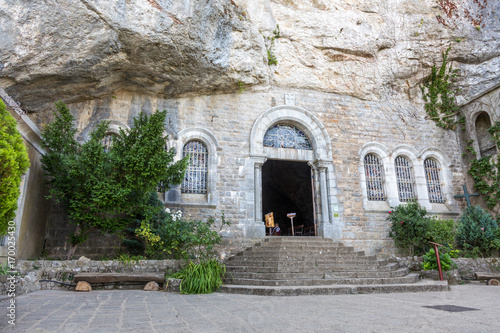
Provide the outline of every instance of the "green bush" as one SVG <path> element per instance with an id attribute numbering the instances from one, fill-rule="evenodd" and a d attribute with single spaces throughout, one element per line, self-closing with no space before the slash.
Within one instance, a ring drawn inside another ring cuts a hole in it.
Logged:
<path id="1" fill-rule="evenodd" d="M 218 253 L 215 247 L 222 242 L 222 237 L 219 233 L 223 226 L 230 224 L 222 214 L 219 230 L 215 230 L 216 219 L 213 217 L 208 218 L 206 222 L 199 220 L 187 220 L 183 218 L 181 211 L 171 212 L 168 208 L 155 214 L 152 218 L 143 220 L 140 226 L 136 231 L 136 235 L 145 243 L 145 252 L 149 257 L 157 259 L 169 258 L 178 259 L 196 259 L 201 261 L 205 261 L 218 258 Z"/>
<path id="2" fill-rule="evenodd" d="M 413 201 L 406 204 L 399 205 L 390 212 L 386 220 L 392 221 L 391 229 L 388 235 L 394 240 L 396 247 L 411 256 L 416 255 L 423 255 L 430 247 L 429 241 L 448 246 L 453 246 L 455 235 L 455 223 L 452 219 L 442 220 L 435 217 L 428 216 L 425 208 L 420 206 L 417 202 Z"/>
<path id="3" fill-rule="evenodd" d="M 427 253 L 423 255 L 423 259 L 422 268 L 427 271 L 428 270 L 438 270 L 437 258 L 434 249 L 430 249 Z M 447 271 L 452 269 L 456 267 L 456 264 L 452 260 L 450 254 L 443 251 L 439 249 L 440 255 L 440 260 L 442 271 Z"/>
<path id="4" fill-rule="evenodd" d="M 17 206 L 17 202 L 20 192 L 19 188 L 22 174 L 24 174 L 30 165 L 26 147 L 18 130 L 17 132 L 15 119 L 11 116 L 2 100 L 0 100 L 0 204 L 0 236 L 6 235 L 8 228 L 8 222 L 14 219 Z"/>
<path id="5" fill-rule="evenodd" d="M 493 249 L 495 249 L 498 244 L 497 235 L 498 226 L 496 220 L 488 213 L 478 206 L 468 206 L 460 217 L 456 237 L 457 245 L 463 250 L 467 256 L 484 256 L 490 254 Z"/>
<path id="6" fill-rule="evenodd" d="M 449 219 L 443 220 L 435 218 L 431 218 L 428 220 L 427 237 L 427 242 L 430 241 L 449 247 L 453 247 L 455 240 L 456 224 L 453 219 Z"/>
<path id="7" fill-rule="evenodd" d="M 218 290 L 223 281 L 222 279 L 226 271 L 225 265 L 220 263 L 216 259 L 204 261 L 198 264 L 191 262 L 182 270 L 167 277 L 168 278 L 175 278 L 182 279 L 180 290 L 182 294 L 204 294 L 211 293 Z"/>
<path id="8" fill-rule="evenodd" d="M 394 208 L 388 215 L 387 220 L 392 221 L 391 230 L 388 235 L 394 240 L 396 247 L 404 251 L 410 256 L 423 254 L 428 246 L 427 239 L 429 219 L 427 216 L 427 211 L 416 202 L 408 202 L 410 203 L 400 205 Z"/>

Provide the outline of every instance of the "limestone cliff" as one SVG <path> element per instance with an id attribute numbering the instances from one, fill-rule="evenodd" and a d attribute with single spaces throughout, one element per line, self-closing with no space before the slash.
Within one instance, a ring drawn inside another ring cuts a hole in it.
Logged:
<path id="1" fill-rule="evenodd" d="M 238 83 L 243 82 L 246 89 L 267 87 L 271 85 L 294 88 L 312 89 L 354 96 L 362 99 L 383 100 L 391 95 L 413 100 L 419 93 L 418 86 L 429 73 L 432 65 L 440 61 L 441 53 L 451 44 L 450 57 L 461 71 L 460 84 L 463 90 L 461 99 L 466 99 L 500 83 L 500 1 L 423 0 L 196 0 L 173 1 L 167 0 L 36 0 L 32 1 L 0 0 L 0 84 L 30 112 L 52 109 L 53 102 L 60 99 L 72 103 L 114 95 L 118 91 L 129 91 L 141 94 L 171 97 L 187 93 L 202 94 L 238 91 Z M 267 52 L 277 24 L 282 34 L 272 47 L 278 61 L 277 65 L 268 65 Z M 449 4 L 458 4 L 454 12 Z"/>

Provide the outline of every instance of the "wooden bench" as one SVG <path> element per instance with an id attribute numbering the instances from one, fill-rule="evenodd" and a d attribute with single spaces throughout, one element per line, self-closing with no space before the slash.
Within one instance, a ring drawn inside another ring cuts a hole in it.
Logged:
<path id="1" fill-rule="evenodd" d="M 158 284 L 162 284 L 166 281 L 163 274 L 154 274 L 150 273 L 144 274 L 122 273 L 79 273 L 74 276 L 74 282 L 84 281 L 93 284 L 114 283 L 133 282 L 141 282 L 147 283 L 151 281 L 157 282 Z"/>
<path id="2" fill-rule="evenodd" d="M 481 272 L 478 272 L 474 273 L 477 280 L 483 281 L 487 281 L 485 282 L 490 285 L 497 285 L 499 284 L 498 280 L 500 280 L 500 273 L 491 273 Z"/>

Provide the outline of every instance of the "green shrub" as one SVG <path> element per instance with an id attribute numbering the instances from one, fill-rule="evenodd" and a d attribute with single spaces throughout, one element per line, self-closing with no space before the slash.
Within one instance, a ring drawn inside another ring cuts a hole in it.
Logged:
<path id="1" fill-rule="evenodd" d="M 391 229 L 388 235 L 394 240 L 396 247 L 409 255 L 423 255 L 431 246 L 429 242 L 433 242 L 447 246 L 453 246 L 455 237 L 455 223 L 452 219 L 442 220 L 435 217 L 428 216 L 425 208 L 420 206 L 417 202 L 413 201 L 406 204 L 399 205 L 390 212 L 386 220 L 392 221 Z"/>
<path id="2" fill-rule="evenodd" d="M 463 249 L 467 256 L 484 256 L 490 254 L 493 249 L 495 249 L 497 243 L 497 232 L 498 226 L 496 220 L 488 213 L 478 206 L 468 206 L 460 217 L 456 237 L 457 245 L 462 249 Z"/>
<path id="3" fill-rule="evenodd" d="M 431 241 L 451 248 L 454 244 L 455 240 L 456 224 L 454 220 L 452 219 L 443 220 L 435 218 L 428 219 L 427 237 L 427 241 Z"/>
<path id="4" fill-rule="evenodd" d="M 222 279 L 226 271 L 225 265 L 220 263 L 216 259 L 204 261 L 198 264 L 191 262 L 182 270 L 167 277 L 168 278 L 175 278 L 182 279 L 180 290 L 182 294 L 204 294 L 211 293 L 218 290 L 222 284 Z"/>
<path id="5" fill-rule="evenodd" d="M 0 236 L 6 235 L 8 228 L 8 222 L 14 219 L 17 206 L 17 202 L 20 192 L 19 188 L 22 174 L 24 174 L 30 165 L 27 152 L 27 148 L 24 144 L 21 134 L 17 131 L 15 119 L 11 116 L 2 100 L 0 100 L 0 204 Z"/>
<path id="6" fill-rule="evenodd" d="M 427 253 L 423 255 L 423 259 L 422 268 L 427 271 L 428 270 L 438 270 L 437 258 L 434 249 L 430 249 Z M 456 267 L 456 264 L 453 262 L 449 253 L 445 253 L 443 250 L 439 250 L 440 254 L 440 260 L 442 271 L 447 271 L 452 269 Z"/>
<path id="7" fill-rule="evenodd" d="M 429 218 L 427 215 L 427 211 L 416 202 L 408 202 L 410 203 L 400 205 L 394 208 L 388 215 L 387 220 L 392 221 L 391 230 L 388 235 L 394 240 L 396 247 L 404 251 L 409 255 L 420 255 L 424 253 L 426 248 L 428 248 L 428 240 L 427 242 Z"/>

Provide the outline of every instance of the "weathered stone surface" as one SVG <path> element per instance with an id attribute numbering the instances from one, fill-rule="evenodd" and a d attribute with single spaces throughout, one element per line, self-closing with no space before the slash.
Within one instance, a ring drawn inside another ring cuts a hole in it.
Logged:
<path id="1" fill-rule="evenodd" d="M 146 291 L 156 291 L 160 290 L 160 288 L 157 282 L 153 281 L 149 281 L 144 287 L 143 290 Z"/>
<path id="2" fill-rule="evenodd" d="M 74 282 L 81 281 L 86 281 L 90 283 L 105 283 L 128 282 L 146 282 L 150 281 L 163 282 L 164 278 L 163 274 L 148 274 L 146 273 L 142 274 L 138 273 L 134 274 L 128 273 L 79 273 L 74 276 Z"/>
<path id="3" fill-rule="evenodd" d="M 88 292 L 92 291 L 92 287 L 91 286 L 88 282 L 84 281 L 79 281 L 76 286 L 75 289 L 75 291 L 84 292 Z"/>
<path id="4" fill-rule="evenodd" d="M 180 292 L 180 287 L 182 280 L 180 279 L 169 279 L 166 281 L 166 285 L 165 290 L 168 292 Z"/>
<path id="5" fill-rule="evenodd" d="M 492 279 L 488 280 L 488 285 L 493 285 L 497 286 L 500 285 L 500 282 L 496 279 Z"/>
<path id="6" fill-rule="evenodd" d="M 192 92 L 236 91 L 239 80 L 248 84 L 266 83 L 268 79 L 263 38 L 241 11 L 229 1 L 219 0 L 173 2 L 161 0 L 155 1 L 77 1 L 73 0 L 57 1 L 36 1 L 25 4 L 10 0 L 1 0 L 0 5 L 0 83 L 29 110 L 38 110 L 60 99 L 72 102 L 107 96 L 120 89 L 163 95 L 168 95 Z"/>

